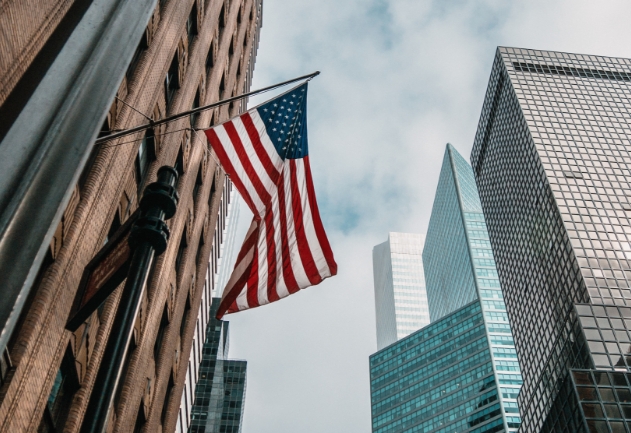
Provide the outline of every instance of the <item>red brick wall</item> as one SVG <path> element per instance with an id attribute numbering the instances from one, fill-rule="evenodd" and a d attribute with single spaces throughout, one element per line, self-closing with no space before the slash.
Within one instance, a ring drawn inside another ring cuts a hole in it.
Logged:
<path id="1" fill-rule="evenodd" d="M 100 248 L 116 212 L 123 221 L 137 206 L 137 189 L 134 166 L 142 133 L 104 144 L 99 148 L 83 188 L 76 190 L 77 198 L 67 212 L 53 246 L 55 261 L 47 268 L 19 328 L 13 338 L 10 353 L 15 367 L 7 383 L 0 390 L 0 433 L 37 431 L 56 374 L 66 348 L 71 345 L 81 385 L 74 397 L 64 432 L 78 432 L 120 294 L 120 288 L 107 300 L 100 317 L 95 313 L 74 335 L 63 329 L 84 267 Z M 185 170 L 178 187 L 180 199 L 175 217 L 168 222 L 171 234 L 167 251 L 158 258 L 139 314 L 129 366 L 110 431 L 132 431 L 141 404 L 147 421 L 144 432 L 174 431 L 189 353 L 207 265 L 207 259 L 196 269 L 196 257 L 200 236 L 204 237 L 204 258 L 210 253 L 224 176 L 203 136 L 191 133 L 187 117 L 157 130 L 156 160 L 151 163 L 147 183 L 154 180 L 157 169 L 164 164 L 173 165 L 181 148 L 184 156 Z M 175 52 L 179 52 L 181 85 L 168 109 L 169 114 L 191 109 L 196 90 L 200 88 L 201 106 L 241 92 L 250 84 L 249 58 L 253 62 L 258 40 L 259 0 L 167 0 L 163 7 L 156 10 L 147 29 L 148 46 L 129 82 L 123 79 L 118 95 L 126 104 L 115 101 L 108 116 L 111 129 L 122 129 L 146 123 L 143 113 L 158 119 L 167 114 L 164 90 L 164 79 Z M 44 38 L 32 22 L 25 23 L 29 7 L 60 8 L 68 2 L 29 1 L 0 3 L 0 25 L 23 26 L 32 33 L 29 40 Z M 22 61 L 23 54 L 16 47 L 25 46 L 28 36 L 16 38 L 5 51 L 6 40 L 0 41 L 0 53 L 11 53 L 9 57 L 0 56 L 0 72 Z M 153 349 L 165 305 L 169 313 L 169 321 L 158 360 L 154 359 Z M 199 33 L 189 46 L 186 31 L 186 22 L 194 2 L 197 4 Z M 176 275 L 174 264 L 181 236 L 186 236 L 188 245 L 184 258 L 183 272 Z M 173 373 L 175 384 L 163 427 L 161 418 L 169 377 Z M 216 60 L 208 76 L 204 65 L 212 40 L 216 48 Z M 227 105 L 217 110 L 214 120 L 224 120 L 241 110 L 237 104 L 229 115 Z M 191 316 L 184 326 L 184 338 L 180 342 L 180 325 L 188 295 Z M 204 177 L 197 201 L 193 200 L 192 193 L 200 166 Z M 198 126 L 209 126 L 212 111 L 201 114 Z M 212 178 L 217 180 L 216 195 L 208 206 Z M 225 25 L 219 26 L 219 15 L 225 2 Z M 218 95 L 222 75 L 224 79 L 225 94 Z M 233 38 L 233 54 L 228 53 Z M 7 16 L 18 17 L 6 22 Z"/>

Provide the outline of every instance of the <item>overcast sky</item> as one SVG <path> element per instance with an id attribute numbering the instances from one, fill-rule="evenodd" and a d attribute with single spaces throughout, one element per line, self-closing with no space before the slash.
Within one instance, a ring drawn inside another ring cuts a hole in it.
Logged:
<path id="1" fill-rule="evenodd" d="M 365 433 L 371 432 L 368 357 L 376 348 L 371 247 L 386 240 L 388 231 L 426 232 L 445 146 L 450 141 L 468 160 L 497 45 L 624 57 L 631 57 L 631 2 L 602 0 L 453 1 L 449 0 L 264 0 L 263 25 L 254 76 L 253 89 L 318 70 L 323 73 L 311 82 L 309 92 L 309 151 L 320 209 L 339 267 L 338 276 L 276 303 L 225 317 L 231 322 L 230 356 L 249 361 L 244 433 Z M 240 227 L 248 227 L 252 212 L 242 207 Z M 243 228 L 235 241 L 238 249 L 243 239 Z"/>

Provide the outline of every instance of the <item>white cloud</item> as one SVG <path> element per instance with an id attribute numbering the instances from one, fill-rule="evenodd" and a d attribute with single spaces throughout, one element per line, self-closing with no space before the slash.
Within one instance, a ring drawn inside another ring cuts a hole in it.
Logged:
<path id="1" fill-rule="evenodd" d="M 310 152 L 321 211 L 340 269 L 340 275 L 281 302 L 228 317 L 231 322 L 231 356 L 247 359 L 249 372 L 244 431 L 319 433 L 361 433 L 370 431 L 368 355 L 376 350 L 371 256 L 372 246 L 385 240 L 388 231 L 425 231 L 428 222 L 445 145 L 449 141 L 467 158 L 472 144 L 496 47 L 500 45 L 626 57 L 631 57 L 630 3 L 622 1 L 552 0 L 499 1 L 341 0 L 264 0 L 264 19 L 253 89 L 319 69 L 323 73 L 309 85 L 309 130 Z M 241 223 L 247 226 L 249 210 L 243 209 Z"/>

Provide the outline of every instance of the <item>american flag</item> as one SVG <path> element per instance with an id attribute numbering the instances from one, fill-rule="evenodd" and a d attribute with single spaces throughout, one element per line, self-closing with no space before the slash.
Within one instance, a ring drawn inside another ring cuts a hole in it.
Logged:
<path id="1" fill-rule="evenodd" d="M 328 277 L 336 275 L 337 267 L 318 210 L 309 161 L 307 141 L 307 82 L 231 120 L 205 131 L 209 141 L 224 169 L 254 215 L 231 276 L 224 290 L 217 317 L 276 301 L 307 287 L 318 284 Z"/>

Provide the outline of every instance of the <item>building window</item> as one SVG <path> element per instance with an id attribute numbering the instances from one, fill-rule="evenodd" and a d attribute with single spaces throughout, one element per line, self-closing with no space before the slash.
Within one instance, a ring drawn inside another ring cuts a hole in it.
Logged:
<path id="1" fill-rule="evenodd" d="M 111 224 L 103 244 L 104 246 L 111 239 L 121 226 L 121 221 L 120 219 L 118 210 L 116 210 Z"/>
<path id="2" fill-rule="evenodd" d="M 183 263 L 184 259 L 184 254 L 187 246 L 186 237 L 186 226 L 185 226 L 181 236 L 181 239 L 176 258 L 175 263 L 176 272 L 179 278 L 181 276 Z"/>
<path id="3" fill-rule="evenodd" d="M 196 254 L 196 267 L 200 267 L 202 263 L 203 256 L 202 251 L 203 253 L 204 239 L 203 235 L 200 235 L 200 238 L 197 251 Z"/>
<path id="4" fill-rule="evenodd" d="M 80 386 L 73 355 L 70 346 L 68 346 L 59 369 L 55 377 L 52 389 L 48 397 L 39 431 L 42 432 L 61 432 L 66 422 L 74 395 Z"/>
<path id="5" fill-rule="evenodd" d="M 215 45 L 214 39 L 211 43 L 209 51 L 206 60 L 205 64 L 206 70 L 207 75 L 210 75 L 211 70 L 214 65 L 214 43 Z"/>
<path id="6" fill-rule="evenodd" d="M 220 82 L 219 91 L 219 97 L 220 99 L 223 98 L 225 89 L 225 74 L 222 74 L 222 77 Z"/>
<path id="7" fill-rule="evenodd" d="M 176 159 L 174 167 L 178 173 L 180 179 L 183 174 L 184 174 L 184 170 L 183 153 L 181 147 L 178 153 L 178 155 Z"/>
<path id="8" fill-rule="evenodd" d="M 214 196 L 216 191 L 216 187 L 215 176 L 213 175 L 211 182 L 211 186 L 208 201 L 208 205 L 211 206 L 212 206 L 212 202 L 213 196 Z"/>
<path id="9" fill-rule="evenodd" d="M 221 31 L 225 26 L 225 20 L 226 22 L 225 15 L 225 3 L 223 3 L 222 6 L 219 17 L 219 27 Z"/>
<path id="10" fill-rule="evenodd" d="M 162 348 L 163 344 L 164 337 L 166 332 L 166 329 L 169 323 L 168 318 L 168 311 L 165 305 L 163 312 L 158 331 L 154 345 L 154 360 L 158 363 L 160 352 Z"/>
<path id="11" fill-rule="evenodd" d="M 187 293 L 185 308 L 182 317 L 182 319 L 180 327 L 180 334 L 181 340 L 183 343 L 184 339 L 184 334 L 186 330 L 186 324 L 188 320 L 190 314 L 191 306 L 190 301 L 190 297 Z"/>
<path id="12" fill-rule="evenodd" d="M 147 172 L 150 164 L 155 158 L 155 138 L 153 129 L 151 127 L 145 131 L 145 134 L 140 144 L 135 164 L 136 168 L 136 179 L 139 190 L 144 183 Z"/>
<path id="13" fill-rule="evenodd" d="M 141 433 L 143 428 L 144 427 L 146 423 L 146 419 L 144 411 L 144 404 L 143 400 L 141 400 L 140 405 L 137 416 L 133 432 L 136 433 Z"/>
<path id="14" fill-rule="evenodd" d="M 188 18 L 186 25 L 189 44 L 189 48 L 194 38 L 198 33 L 197 20 L 197 7 L 196 3 L 194 3 Z"/>
<path id="15" fill-rule="evenodd" d="M 179 61 L 177 51 L 173 58 L 165 79 L 165 93 L 167 106 L 172 102 L 175 92 L 180 87 L 179 78 Z"/>
<path id="16" fill-rule="evenodd" d="M 144 51 L 148 48 L 147 36 L 147 32 L 145 31 L 142 36 L 126 72 L 126 78 L 128 83 L 129 83 Z"/>
<path id="17" fill-rule="evenodd" d="M 192 193 L 195 206 L 197 206 L 197 199 L 199 192 L 200 188 L 201 188 L 203 183 L 202 178 L 202 167 L 201 164 L 198 170 L 194 187 Z"/>
<path id="18" fill-rule="evenodd" d="M 161 416 L 161 422 L 164 429 L 166 418 L 168 411 L 168 406 L 170 399 L 171 394 L 174 386 L 173 373 L 169 374 L 169 380 L 162 409 Z"/>
<path id="19" fill-rule="evenodd" d="M 195 128 L 198 119 L 201 113 L 197 112 L 196 113 L 192 113 L 190 116 L 190 120 L 191 128 Z M 198 89 L 197 91 L 194 98 L 193 103 L 191 108 L 192 110 L 200 107 L 200 94 Z"/>

